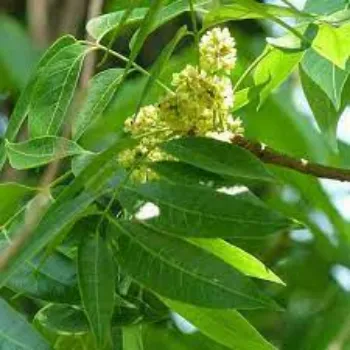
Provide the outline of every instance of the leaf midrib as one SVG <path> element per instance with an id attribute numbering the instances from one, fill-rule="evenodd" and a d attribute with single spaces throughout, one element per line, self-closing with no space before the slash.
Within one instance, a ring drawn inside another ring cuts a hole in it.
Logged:
<path id="1" fill-rule="evenodd" d="M 4 338 L 8 340 L 10 342 L 19 346 L 24 349 L 32 350 L 32 349 L 28 347 L 24 344 L 21 343 L 17 341 L 13 338 L 9 337 L 7 334 L 0 330 L 0 335 Z"/>
<path id="2" fill-rule="evenodd" d="M 233 176 L 246 179 L 253 179 L 263 181 L 272 181 L 273 177 L 268 175 L 270 174 L 262 166 L 262 170 L 265 170 L 266 175 L 257 176 L 253 175 L 248 175 L 248 176 L 243 173 L 239 172 L 231 171 L 231 167 L 226 165 L 226 164 L 221 162 L 202 154 L 197 151 L 190 148 L 187 148 L 179 144 L 173 144 L 172 147 L 179 149 L 183 152 L 184 150 L 188 154 L 196 157 L 212 164 L 220 167 L 225 172 L 224 174 L 229 176 Z M 197 166 L 196 162 L 192 162 L 188 160 L 184 160 L 182 159 L 185 163 L 190 164 L 194 166 L 217 174 L 221 174 L 222 173 L 213 171 L 213 167 L 209 167 L 205 165 L 203 166 Z M 253 165 L 258 167 L 259 163 Z M 171 153 L 165 149 L 166 152 Z"/>
<path id="3" fill-rule="evenodd" d="M 118 227 L 122 232 L 133 240 L 146 251 L 157 258 L 158 257 L 164 265 L 168 265 L 174 269 L 179 271 L 201 281 L 223 290 L 223 291 L 232 295 L 237 295 L 244 298 L 248 300 L 254 301 L 264 306 L 261 300 L 253 298 L 228 288 L 226 286 L 214 282 L 209 279 L 205 278 L 205 276 L 197 275 L 190 271 L 184 269 L 180 266 L 174 263 L 170 262 L 170 260 L 165 259 L 162 255 L 158 254 L 148 247 L 142 242 L 133 235 L 129 233 L 126 229 L 115 220 L 111 222 Z M 249 278 L 242 274 L 242 278 Z M 233 270 L 235 270 L 231 266 L 227 265 Z M 180 237 L 178 239 L 183 241 Z M 192 244 L 189 241 L 188 244 Z M 240 273 L 237 271 L 238 275 Z M 197 248 L 199 247 L 194 246 Z"/>
<path id="4" fill-rule="evenodd" d="M 92 110 L 87 111 L 87 115 L 88 114 L 94 115 L 96 110 L 101 106 L 103 102 L 107 100 L 106 96 L 112 91 L 114 87 L 120 83 L 122 76 L 119 76 L 113 79 L 113 80 L 106 89 L 101 96 L 99 100 L 95 103 L 93 108 L 92 109 Z M 75 140 L 79 139 L 81 135 L 83 135 L 89 124 L 87 126 L 85 122 L 83 125 L 83 127 L 80 132 L 75 135 L 74 138 Z M 83 114 L 86 111 L 82 111 Z"/>
<path id="5" fill-rule="evenodd" d="M 264 226 L 272 224 L 276 224 L 272 221 L 268 221 L 266 225 L 262 224 L 262 222 L 261 221 L 249 220 L 245 220 L 237 218 L 233 218 L 229 216 L 225 215 L 216 215 L 205 212 L 204 214 L 203 212 L 196 210 L 182 207 L 178 207 L 176 204 L 167 202 L 166 200 L 157 198 L 156 199 L 150 196 L 143 193 L 141 193 L 131 187 L 126 186 L 124 187 L 131 191 L 140 196 L 142 196 L 146 198 L 155 202 L 158 202 L 168 206 L 168 207 L 194 215 L 202 216 L 207 217 L 211 219 L 223 221 L 227 221 L 235 223 L 242 223 L 255 224 L 260 226 Z M 146 221 L 148 220 L 143 220 Z"/>
<path id="6" fill-rule="evenodd" d="M 57 111 L 62 99 L 62 97 L 65 91 L 65 86 L 67 85 L 68 77 L 70 77 L 72 71 L 76 66 L 78 61 L 79 62 L 90 50 L 91 52 L 92 48 L 89 50 L 85 50 L 80 54 L 78 56 L 73 62 L 67 73 L 63 83 L 62 86 L 61 91 L 56 103 L 55 102 L 55 107 L 51 119 L 50 117 L 50 122 L 46 130 L 45 134 L 48 134 L 51 128 L 54 119 L 56 119 L 56 115 Z M 70 101 L 73 99 L 71 98 L 68 100 Z"/>

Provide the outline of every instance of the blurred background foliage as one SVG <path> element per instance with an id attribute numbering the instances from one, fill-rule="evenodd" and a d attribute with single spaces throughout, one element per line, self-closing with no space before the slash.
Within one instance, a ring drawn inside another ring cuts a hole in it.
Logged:
<path id="1" fill-rule="evenodd" d="M 290 350 L 350 349 L 350 185 L 328 180 L 320 180 L 287 170 L 275 169 L 281 183 L 276 187 L 258 187 L 256 192 L 278 210 L 307 224 L 307 228 L 286 232 L 263 245 L 250 245 L 244 248 L 258 257 L 276 272 L 287 284 L 286 288 L 269 287 L 281 305 L 285 306 L 285 312 L 245 312 L 244 314 L 264 335 L 281 349 Z M 84 23 L 87 17 L 88 0 L 60 1 L 41 1 L 1 0 L 0 5 L 0 135 L 4 133 L 10 113 L 33 68 L 44 49 L 62 33 L 71 33 L 81 38 L 85 37 Z M 343 108 L 337 128 L 337 147 L 331 144 L 325 135 L 320 132 L 312 112 L 307 103 L 297 73 L 270 96 L 258 111 L 255 105 L 250 105 L 237 111 L 237 115 L 242 118 L 249 138 L 258 140 L 288 154 L 326 164 L 331 164 L 350 168 L 350 111 L 347 106 L 350 101 L 350 81 L 348 77 L 343 94 Z M 115 131 L 119 130 L 126 117 L 133 113 L 139 100 L 136 96 L 140 94 L 147 80 L 137 74 L 130 76 L 104 115 L 84 136 L 82 143 L 85 148 L 98 150 L 111 140 Z M 177 316 L 171 324 L 167 321 L 148 326 L 144 331 L 144 349 L 224 349 L 197 332 Z M 264 21 L 247 20 L 227 23 L 236 39 L 239 57 L 234 79 L 236 80 L 249 65 L 264 49 L 266 37 L 283 34 L 279 28 Z M 148 69 L 164 46 L 184 23 L 191 25 L 190 17 L 186 14 L 167 23 L 150 36 L 136 61 Z M 291 1 L 296 7 L 320 14 L 328 14 L 342 9 L 349 4 L 347 0 L 310 0 L 306 1 Z M 188 41 L 183 43 L 165 69 L 162 79 L 169 81 L 171 74 L 193 61 L 192 43 Z M 127 54 L 129 41 L 134 29 L 130 28 L 113 44 L 119 52 Z M 104 3 L 104 13 L 127 8 L 129 1 L 109 0 Z M 17 308 L 24 309 L 30 319 L 34 306 L 18 297 L 14 303 Z M 155 103 L 161 92 L 155 87 L 147 96 L 145 103 Z M 96 70 L 120 66 L 121 62 L 112 59 Z M 150 1 L 144 0 L 141 4 L 147 7 Z M 282 0 L 268 2 L 283 4 Z M 34 171 L 28 176 L 38 176 Z"/>

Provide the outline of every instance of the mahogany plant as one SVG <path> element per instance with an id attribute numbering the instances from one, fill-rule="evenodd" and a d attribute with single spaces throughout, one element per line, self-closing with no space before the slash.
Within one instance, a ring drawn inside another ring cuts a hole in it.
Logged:
<path id="1" fill-rule="evenodd" d="M 283 315 L 285 304 L 276 297 L 285 287 L 283 280 L 264 264 L 264 250 L 290 230 L 302 227 L 304 218 L 280 211 L 264 201 L 263 189 L 275 190 L 286 180 L 281 167 L 315 176 L 350 181 L 350 171 L 289 156 L 245 135 L 244 107 L 252 107 L 259 109 L 274 90 L 293 74 L 299 74 L 308 100 L 319 127 L 331 149 L 337 149 L 336 130 L 339 113 L 346 105 L 342 92 L 349 73 L 345 68 L 350 54 L 348 9 L 338 8 L 328 15 L 299 10 L 286 1 L 284 6 L 261 4 L 251 0 L 218 1 L 153 0 L 148 7 L 138 7 L 138 1 L 131 1 L 129 8 L 92 19 L 86 26 L 92 41 L 65 36 L 57 40 L 42 57 L 13 110 L 5 136 L 0 146 L 0 162 L 5 181 L 0 184 L 1 253 L 0 258 L 0 349 L 109 349 L 202 348 L 203 337 L 209 349 L 273 349 L 279 345 L 278 340 L 264 338 L 251 323 L 255 315 Z M 266 48 L 249 64 L 240 62 L 240 49 L 225 23 L 245 19 L 260 19 L 274 22 L 287 32 L 283 37 L 266 38 Z M 189 14 L 193 25 L 180 27 L 148 71 L 135 61 L 148 38 L 165 24 L 185 13 Z M 136 76 L 142 76 L 142 84 L 123 97 L 132 101 L 133 110 L 113 116 L 116 121 L 107 133 L 97 134 L 108 108 L 119 103 L 118 97 Z M 86 92 L 79 89 L 79 80 L 85 59 L 89 54 L 119 67 L 102 69 L 92 77 Z M 181 315 L 203 334 L 183 345 L 171 331 L 175 313 Z M 133 32 L 127 57 L 115 50 L 113 42 L 127 30 Z M 22 182 L 6 181 L 5 169 L 10 167 L 27 175 Z M 182 62 L 172 65 L 179 51 L 186 53 Z M 19 132 L 27 125 L 27 139 L 19 141 Z M 293 27 L 283 20 L 287 17 L 299 22 Z M 29 312 L 22 306 L 30 304 Z"/>

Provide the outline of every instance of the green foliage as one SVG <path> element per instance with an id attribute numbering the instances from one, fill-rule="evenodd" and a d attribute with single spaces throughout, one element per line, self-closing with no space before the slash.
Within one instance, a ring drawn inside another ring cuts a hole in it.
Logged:
<path id="1" fill-rule="evenodd" d="M 185 36 L 189 34 L 186 26 L 182 26 L 178 31 L 174 37 L 164 49 L 153 66 L 151 72 L 151 74 L 148 79 L 140 98 L 139 107 L 143 104 L 144 100 L 147 96 L 148 93 L 153 87 L 158 78 L 161 74 L 165 66 L 168 62 L 176 47 L 179 43 Z"/>
<path id="2" fill-rule="evenodd" d="M 349 50 L 349 40 L 350 28 L 349 24 L 345 24 L 340 27 L 336 28 L 329 24 L 323 24 L 319 26 L 317 35 L 312 45 L 315 50 L 320 54 L 343 70 L 345 70 L 346 64 L 350 53 Z"/>
<path id="3" fill-rule="evenodd" d="M 0 344 L 2 348 L 15 349 L 21 348 L 24 349 L 32 349 L 45 350 L 51 349 L 49 345 L 45 340 L 43 336 L 33 328 L 30 324 L 26 322 L 22 315 L 15 310 L 4 300 L 0 298 L 0 331 Z"/>
<path id="4" fill-rule="evenodd" d="M 96 341 L 96 347 L 100 349 L 106 349 L 111 348 L 112 344 L 111 333 L 111 322 L 114 306 L 114 292 L 115 286 L 114 267 L 112 257 L 104 240 L 97 231 L 94 237 L 86 237 L 79 248 L 78 255 L 78 271 L 81 299 Z"/>
<path id="5" fill-rule="evenodd" d="M 37 137 L 49 135 L 55 135 L 59 133 L 68 109 L 72 100 L 74 92 L 85 55 L 91 50 L 81 43 L 77 42 L 61 49 L 47 62 L 44 69 L 39 69 L 37 81 L 34 88 L 29 111 L 29 129 L 31 137 Z"/>
<path id="6" fill-rule="evenodd" d="M 99 41 L 108 33 L 118 26 L 121 19 L 122 19 L 124 11 L 117 11 L 117 12 L 106 14 L 91 20 L 87 25 L 87 30 L 92 37 Z M 189 11 L 189 2 L 186 0 L 179 0 L 163 7 L 155 17 L 155 19 L 152 23 L 151 29 L 148 34 L 152 32 L 164 24 L 170 21 L 186 11 Z M 148 10 L 147 8 L 135 8 L 124 25 L 126 27 L 140 23 L 146 14 Z M 196 2 L 196 7 L 200 9 L 211 1 L 207 0 L 201 0 Z"/>
<path id="7" fill-rule="evenodd" d="M 29 260 L 10 278 L 6 284 L 11 289 L 20 294 L 25 294 L 30 297 L 50 302 L 69 303 L 76 303 L 79 299 L 78 286 L 77 282 L 75 265 L 71 259 L 67 258 L 64 254 L 58 252 L 54 252 L 46 258 L 42 256 Z"/>
<path id="8" fill-rule="evenodd" d="M 266 207 L 263 203 L 252 195 L 245 193 L 230 195 L 219 193 L 207 188 L 185 186 L 162 183 L 152 183 L 134 187 L 129 187 L 121 193 L 120 199 L 125 208 L 148 227 L 175 235 L 191 237 L 202 237 L 211 238 L 215 237 L 228 238 L 238 241 L 248 239 L 261 239 L 291 225 L 291 221 Z M 142 209 L 150 203 L 155 207 L 154 217 L 142 221 Z"/>
<path id="9" fill-rule="evenodd" d="M 15 107 L 10 119 L 9 124 L 6 130 L 5 138 L 9 141 L 14 141 L 19 131 L 27 116 L 29 111 L 31 98 L 33 93 L 36 82 L 38 78 L 37 74 L 33 74 L 20 96 Z M 62 49 L 69 45 L 73 44 L 76 40 L 70 36 L 64 36 L 57 40 L 47 51 L 43 56 L 39 62 L 37 68 L 39 70 L 45 67 L 50 60 Z M 6 159 L 5 151 L 3 141 L 0 144 L 0 168 L 1 170 Z"/>
<path id="10" fill-rule="evenodd" d="M 304 71 L 319 87 L 328 97 L 337 110 L 340 108 L 342 92 L 349 74 L 348 72 L 340 69 L 333 63 L 325 59 L 322 59 L 314 50 L 309 50 L 305 55 L 301 65 Z"/>
<path id="11" fill-rule="evenodd" d="M 278 48 L 273 48 L 267 47 L 261 56 L 261 59 L 257 65 L 254 74 L 254 79 L 255 87 L 260 87 L 258 95 L 260 106 L 263 102 L 271 93 L 275 89 L 289 76 L 302 58 L 304 53 L 303 51 L 297 52 L 295 53 L 281 50 Z"/>
<path id="12" fill-rule="evenodd" d="M 335 150 L 337 146 L 336 135 L 336 131 L 339 118 L 339 114 L 336 110 L 332 102 L 319 86 L 304 72 L 302 68 L 300 70 L 300 76 L 304 92 L 315 117 L 321 129 L 322 130 L 332 146 Z"/>
<path id="13" fill-rule="evenodd" d="M 79 155 L 86 153 L 77 143 L 61 137 L 49 136 L 45 136 L 43 137 L 33 138 L 27 141 L 19 143 L 14 143 L 6 142 L 6 150 L 10 163 L 13 168 L 18 170 L 34 168 L 41 166 L 56 160 L 70 156 Z"/>
<path id="14" fill-rule="evenodd" d="M 90 125 L 98 119 L 106 108 L 113 97 L 113 96 L 121 81 L 122 75 L 122 70 L 117 68 L 113 69 L 108 69 L 95 76 L 91 81 L 84 104 L 76 118 L 74 119 L 72 129 L 75 141 L 79 139 Z"/>
<path id="15" fill-rule="evenodd" d="M 124 222 L 117 222 L 113 220 L 112 222 L 115 227 L 112 238 L 118 246 L 117 258 L 119 263 L 139 282 L 158 293 L 167 297 L 205 307 L 222 308 L 254 309 L 268 307 L 276 308 L 275 303 L 262 293 L 249 279 L 217 257 L 201 249 L 197 246 L 184 239 L 169 236 L 152 230 L 140 224 Z"/>
<path id="16" fill-rule="evenodd" d="M 339 214 L 317 179 L 264 163 L 279 165 L 280 156 L 265 155 L 266 143 L 285 153 L 330 165 L 349 167 L 349 146 L 337 140 L 336 130 L 341 113 L 348 106 L 349 14 L 344 1 L 308 0 L 303 12 L 289 6 L 276 6 L 244 0 L 226 1 L 193 1 L 194 13 L 188 0 L 149 2 L 118 3 L 118 10 L 93 19 L 86 25 L 92 41 L 80 41 L 70 36 L 63 36 L 48 49 L 34 71 L 5 68 L 24 59 L 14 54 L 20 44 L 31 63 L 35 56 L 22 30 L 8 18 L 0 15 L 0 69 L 8 71 L 3 86 L 10 91 L 21 91 L 0 147 L 0 167 L 6 166 L 0 186 L 0 287 L 0 349 L 118 349 L 129 350 L 168 349 L 173 350 L 328 349 L 333 344 L 347 345 L 341 322 L 347 324 L 348 297 L 329 276 L 337 265 L 349 266 L 349 223 Z M 279 38 L 258 39 L 261 50 L 256 50 L 255 41 L 237 26 L 234 32 L 237 39 L 238 65 L 234 71 L 194 72 L 184 87 L 176 85 L 183 68 L 196 61 L 197 40 L 210 26 L 247 19 L 270 21 L 283 27 L 286 33 Z M 224 101 L 235 99 L 226 114 L 242 117 L 246 137 L 260 141 L 258 149 L 246 149 L 234 144 L 237 137 L 221 118 L 210 78 L 218 84 L 225 81 Z M 188 108 L 198 111 L 193 128 L 181 128 L 145 112 L 146 103 L 177 118 L 179 101 L 185 95 Z M 87 92 L 80 94 L 79 79 L 86 55 L 102 53 L 102 70 L 92 77 Z M 291 91 L 299 79 L 321 133 L 293 104 Z M 213 111 L 214 134 L 199 133 L 200 103 L 206 107 L 204 112 Z M 151 68 L 141 66 L 143 51 L 153 50 L 153 37 L 165 37 Z M 175 330 L 174 311 L 198 328 L 197 334 L 185 335 Z M 304 224 L 312 235 L 312 244 L 294 242 L 289 234 Z M 196 75 L 207 84 L 203 101 L 191 100 L 187 92 L 196 89 Z M 115 50 L 115 42 L 127 37 L 130 41 L 127 57 Z M 328 231 L 315 220 L 317 215 L 331 227 Z M 131 127 L 138 127 L 147 133 L 127 134 Z M 302 23 L 295 26 L 283 21 L 287 16 Z M 110 56 L 118 57 L 124 63 L 107 62 Z M 16 170 L 21 170 L 13 182 L 11 176 Z M 295 195 L 285 199 L 288 189 Z M 125 165 L 125 157 L 132 163 Z"/>
<path id="17" fill-rule="evenodd" d="M 201 308 L 190 305 L 184 304 L 180 302 L 171 300 L 165 300 L 168 306 L 178 312 L 201 330 L 201 332 L 214 340 L 230 349 L 236 349 L 236 348 L 249 350 L 250 349 L 275 349 L 272 345 L 266 342 L 256 330 L 235 310 L 223 310 L 218 311 L 210 309 Z"/>
<path id="18" fill-rule="evenodd" d="M 190 241 L 191 242 L 212 254 L 217 256 L 236 269 L 248 276 L 272 282 L 278 283 L 284 285 L 283 281 L 268 268 L 260 261 L 254 257 L 243 250 L 233 245 L 222 239 L 213 239 L 195 238 L 191 238 Z"/>
<path id="19" fill-rule="evenodd" d="M 219 7 L 210 12 L 206 14 L 204 22 L 206 26 L 211 26 L 219 23 L 226 22 L 230 20 L 235 20 L 258 19 L 269 18 L 270 16 L 283 17 L 300 17 L 300 13 L 291 8 L 273 5 L 265 4 L 267 5 L 260 4 L 250 0 L 247 1 L 241 0 L 237 1 L 234 1 L 234 3 Z M 305 14 L 306 18 L 308 16 Z"/>
<path id="20" fill-rule="evenodd" d="M 87 332 L 89 328 L 87 320 L 83 310 L 76 306 L 67 305 L 63 304 L 49 304 L 40 310 L 35 316 L 35 323 L 48 330 L 55 333 L 62 333 L 64 332 L 74 334 L 83 334 Z"/>
<path id="21" fill-rule="evenodd" d="M 33 193 L 35 189 L 16 183 L 2 183 L 0 186 L 0 194 L 1 198 L 0 211 L 0 224 L 2 225 L 6 223 L 6 221 L 12 217 L 13 213 L 16 213 L 22 206 L 26 199 L 30 198 Z"/>
<path id="22" fill-rule="evenodd" d="M 217 174 L 227 176 L 231 176 L 236 178 L 266 181 L 273 181 L 273 177 L 260 161 L 258 160 L 248 152 L 238 147 L 206 138 L 187 138 L 169 141 L 161 146 L 163 150 L 182 161 L 199 168 Z"/>

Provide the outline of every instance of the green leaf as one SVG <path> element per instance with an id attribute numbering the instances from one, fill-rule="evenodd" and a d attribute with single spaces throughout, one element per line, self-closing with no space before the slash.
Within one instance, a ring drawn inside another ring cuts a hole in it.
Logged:
<path id="1" fill-rule="evenodd" d="M 222 260 L 186 240 L 162 234 L 135 223 L 127 222 L 120 222 L 110 218 L 115 230 L 114 239 L 118 249 L 117 259 L 121 266 L 136 280 L 143 285 L 168 298 L 206 307 L 221 308 L 253 309 L 269 307 L 276 308 L 275 303 L 261 292 L 248 278 Z"/>
<path id="2" fill-rule="evenodd" d="M 303 51 L 293 52 L 282 50 L 275 47 L 267 46 L 263 53 L 261 55 L 261 59 L 255 69 L 253 76 L 255 86 L 261 86 L 259 93 L 259 108 L 262 104 L 271 93 L 275 89 L 288 78 L 294 69 L 298 64 L 302 58 L 304 53 Z"/>
<path id="3" fill-rule="evenodd" d="M 349 71 L 344 71 L 339 68 L 326 59 L 321 56 L 315 51 L 311 49 L 307 51 L 301 63 L 304 73 L 308 75 L 326 94 L 333 104 L 338 111 L 341 104 L 341 95 L 347 79 L 349 75 Z"/>
<path id="4" fill-rule="evenodd" d="M 127 63 L 125 68 L 124 73 L 121 79 L 121 83 L 123 83 L 128 73 L 134 62 L 141 50 L 145 40 L 150 33 L 151 28 L 154 21 L 157 15 L 161 9 L 164 2 L 164 0 L 153 0 L 147 12 L 143 18 L 140 27 L 134 35 L 130 41 L 129 48 L 130 46 L 130 51 Z"/>
<path id="5" fill-rule="evenodd" d="M 182 161 L 189 164 L 210 172 L 221 175 L 244 179 L 267 181 L 274 181 L 274 178 L 261 161 L 247 151 L 238 146 L 208 138 L 199 137 L 195 138 L 190 137 L 188 138 L 175 139 L 165 143 L 160 146 L 163 150 Z"/>
<path id="6" fill-rule="evenodd" d="M 89 329 L 87 320 L 83 310 L 78 307 L 73 305 L 59 304 L 48 304 L 37 312 L 34 319 L 34 323 L 39 323 L 43 327 L 53 332 L 58 334 L 67 333 L 74 335 L 87 333 Z"/>
<path id="7" fill-rule="evenodd" d="M 199 185 L 203 184 L 207 185 L 211 187 L 221 187 L 227 185 L 231 185 L 235 184 L 235 181 L 226 179 L 220 176 L 179 161 L 160 161 L 156 162 L 150 162 L 148 165 L 149 167 L 162 177 L 163 180 L 167 180 L 174 183 L 178 183 L 188 185 Z"/>
<path id="8" fill-rule="evenodd" d="M 99 41 L 108 33 L 118 26 L 123 16 L 124 10 L 107 14 L 95 18 L 89 21 L 87 25 L 87 30 L 92 37 Z M 156 16 L 151 26 L 149 34 L 164 24 L 170 21 L 185 12 L 189 10 L 188 0 L 178 0 L 162 8 Z M 147 13 L 147 8 L 136 8 L 129 17 L 125 25 L 130 26 L 140 23 Z M 201 0 L 194 3 L 196 10 L 201 11 L 205 5 L 210 4 L 211 0 Z"/>
<path id="9" fill-rule="evenodd" d="M 94 121 L 100 118 L 101 115 L 112 99 L 121 81 L 122 74 L 123 70 L 121 69 L 115 68 L 113 69 L 108 69 L 98 74 L 92 79 L 88 90 L 87 95 L 81 110 L 75 119 L 72 127 L 74 139 L 78 140 Z"/>
<path id="10" fill-rule="evenodd" d="M 336 110 L 332 102 L 323 90 L 304 72 L 303 68 L 300 68 L 299 72 L 300 74 L 303 90 L 306 97 L 308 101 L 309 105 L 320 128 L 323 134 L 333 149 L 337 151 L 337 126 L 340 115 Z"/>
<path id="11" fill-rule="evenodd" d="M 342 142 L 340 141 L 338 145 L 339 149 L 339 152 L 341 160 L 341 166 L 345 168 L 349 168 L 350 170 L 350 157 L 348 156 L 350 153 L 350 146 L 348 143 Z"/>
<path id="12" fill-rule="evenodd" d="M 311 47 L 311 45 L 316 36 L 318 31 L 318 27 L 312 22 L 305 22 L 307 23 L 302 23 L 298 25 L 295 29 L 303 36 L 298 38 L 293 32 L 288 32 L 282 36 L 277 38 L 273 37 L 267 37 L 266 39 L 267 43 L 274 47 L 284 50 L 288 52 L 294 52 L 303 51 Z"/>
<path id="13" fill-rule="evenodd" d="M 262 202 L 252 195 L 248 196 L 247 193 L 238 193 L 234 195 L 229 195 L 204 187 L 193 187 L 166 183 L 158 182 L 132 187 L 125 187 L 119 197 L 122 204 L 134 217 L 145 225 L 155 230 L 173 235 L 188 237 L 203 237 L 207 238 L 218 237 L 225 237 L 237 241 L 253 239 L 263 239 L 270 235 L 291 225 L 291 221 L 265 206 Z M 146 212 L 151 205 L 153 212 Z"/>
<path id="14" fill-rule="evenodd" d="M 306 11 L 319 14 L 329 14 L 334 12 L 340 10 L 344 9 L 348 4 L 348 0 L 331 0 L 333 1 L 325 0 L 307 0 L 304 9 Z"/>
<path id="15" fill-rule="evenodd" d="M 143 328 L 143 337 L 144 345 L 146 350 L 162 349 L 171 350 L 192 350 L 196 349 L 205 350 L 227 350 L 227 348 L 215 342 L 199 332 L 195 332 L 191 334 L 185 334 L 175 327 L 170 327 L 167 325 L 156 324 L 154 325 L 148 325 Z"/>
<path id="16" fill-rule="evenodd" d="M 5 139 L 11 142 L 15 140 L 18 133 L 28 113 L 30 105 L 32 94 L 36 83 L 37 77 L 36 71 L 34 72 L 31 77 L 27 85 L 21 94 L 15 106 L 13 113 L 9 119 L 9 123 L 5 135 Z M 59 51 L 65 47 L 74 43 L 75 39 L 71 36 L 64 36 L 57 40 L 47 51 L 41 59 L 38 64 L 37 70 L 43 69 L 51 58 L 55 56 Z M 6 157 L 5 146 L 3 142 L 0 142 L 0 171 L 3 166 L 5 162 Z"/>
<path id="17" fill-rule="evenodd" d="M 73 141 L 61 137 L 49 136 L 45 136 L 43 137 L 36 138 L 20 143 L 14 143 L 6 142 L 6 149 L 9 160 L 12 167 L 20 170 L 33 168 L 41 166 L 56 160 L 75 155 L 79 155 L 87 153 L 86 151 Z"/>
<path id="18" fill-rule="evenodd" d="M 4 300 L 0 298 L 0 349 L 8 349 L 47 350 L 51 349 L 42 336 L 25 320 L 21 314 L 20 314 L 7 304 Z"/>
<path id="19" fill-rule="evenodd" d="M 314 50 L 337 66 L 341 69 L 345 70 L 347 62 L 350 56 L 350 24 L 346 24 L 340 27 L 334 27 L 327 23 L 323 23 L 319 25 L 318 33 L 316 37 L 312 42 L 312 46 Z"/>
<path id="20" fill-rule="evenodd" d="M 25 263 L 21 267 L 8 281 L 6 286 L 17 292 L 33 298 L 52 302 L 65 303 L 73 303 L 79 301 L 79 294 L 77 285 L 76 272 L 75 266 L 72 261 L 62 254 L 55 252 L 46 258 L 45 262 L 41 263 L 41 257 L 36 257 L 32 260 Z"/>
<path id="21" fill-rule="evenodd" d="M 98 41 L 102 40 L 104 36 L 116 28 L 119 24 L 124 15 L 125 11 L 118 11 L 110 13 L 91 19 L 87 24 L 86 28 L 88 32 L 92 37 Z M 135 8 L 129 17 L 124 25 L 124 29 L 127 26 L 131 26 L 139 23 L 144 17 L 147 12 L 147 8 Z"/>
<path id="22" fill-rule="evenodd" d="M 167 6 L 166 6 L 160 11 L 153 24 L 151 31 L 152 32 L 159 28 L 164 24 L 169 22 L 180 15 L 186 12 L 190 12 L 190 6 L 188 0 L 177 0 L 179 1 L 174 1 Z M 200 13 L 205 12 L 204 8 L 212 5 L 212 0 L 196 0 L 193 5 L 195 10 Z"/>
<path id="23" fill-rule="evenodd" d="M 108 188 L 107 185 L 114 175 L 115 167 L 111 167 L 111 163 L 115 165 L 115 156 L 121 151 L 129 147 L 136 142 L 129 139 L 119 139 L 107 149 L 96 156 L 90 162 L 66 189 L 64 189 L 48 209 L 28 241 L 5 268 L 0 272 L 0 286 L 3 286 L 6 282 L 15 272 L 19 270 L 24 262 L 32 258 L 46 247 L 49 243 L 54 241 L 61 232 L 75 222 L 95 200 L 99 196 Z"/>
<path id="24" fill-rule="evenodd" d="M 270 16 L 281 17 L 286 17 L 299 18 L 303 15 L 289 7 L 283 7 L 274 5 L 264 4 L 260 4 L 256 2 L 243 0 L 244 1 L 235 1 L 235 3 L 231 5 L 222 6 L 210 11 L 205 15 L 204 20 L 205 27 L 213 26 L 219 23 L 226 22 L 234 20 L 234 21 L 250 19 L 262 19 Z M 307 14 L 303 14 L 307 17 Z"/>
<path id="25" fill-rule="evenodd" d="M 350 20 L 350 9 L 346 8 L 346 9 L 338 11 L 329 15 L 327 15 L 322 17 L 321 16 L 322 20 L 335 26 L 340 26 L 340 25 L 348 23 Z"/>
<path id="26" fill-rule="evenodd" d="M 0 206 L 0 226 L 6 223 L 7 220 L 11 218 L 12 215 L 21 209 L 21 208 L 30 197 L 34 195 L 35 189 L 16 183 L 0 183 L 0 199 L 1 197 Z"/>
<path id="27" fill-rule="evenodd" d="M 240 350 L 272 350 L 276 348 L 263 338 L 253 326 L 248 323 L 244 317 L 239 314 L 236 310 L 219 310 L 202 308 L 192 305 L 181 303 L 182 302 L 162 298 L 163 301 L 173 310 L 177 312 L 196 327 L 204 334 L 215 341 L 231 349 Z"/>
<path id="28" fill-rule="evenodd" d="M 91 333 L 89 333 L 89 328 L 88 321 L 83 311 L 80 307 L 62 304 L 48 304 L 38 311 L 34 317 L 33 322 L 35 326 L 50 342 L 55 350 L 65 350 L 69 349 L 80 350 L 95 349 L 94 339 Z"/>
<path id="29" fill-rule="evenodd" d="M 144 17 L 142 21 L 139 29 L 136 33 L 132 41 L 131 42 L 129 58 L 127 69 L 129 68 L 136 58 L 140 51 L 147 37 L 150 33 L 154 22 L 164 3 L 164 0 L 153 0 L 150 5 L 150 7 Z"/>
<path id="30" fill-rule="evenodd" d="M 79 247 L 78 254 L 78 271 L 80 292 L 83 305 L 96 341 L 96 345 L 98 349 L 110 349 L 111 345 L 111 323 L 114 307 L 114 292 L 115 288 L 114 263 L 109 248 L 104 240 L 97 231 L 94 237 L 86 237 Z"/>
<path id="31" fill-rule="evenodd" d="M 251 255 L 239 248 L 221 239 L 210 239 L 194 238 L 190 238 L 189 241 L 221 259 L 247 276 L 269 281 L 284 285 L 284 282 L 260 261 Z"/>
<path id="32" fill-rule="evenodd" d="M 182 26 L 177 32 L 173 38 L 163 50 L 157 59 L 150 72 L 150 75 L 141 94 L 141 97 L 139 103 L 138 109 L 141 107 L 146 97 L 148 92 L 152 89 L 156 81 L 161 74 L 165 66 L 168 62 L 173 52 L 178 44 L 181 40 L 183 38 L 189 33 L 186 26 Z"/>
<path id="33" fill-rule="evenodd" d="M 118 24 L 114 29 L 110 36 L 107 48 L 108 48 L 109 51 L 112 47 L 115 41 L 123 31 L 125 26 L 126 25 L 129 18 L 132 14 L 135 8 L 139 6 L 141 1 L 139 0 L 132 0 L 128 5 L 126 11 L 123 11 L 120 19 L 118 22 Z M 107 50 L 104 55 L 99 64 L 99 66 L 102 66 L 108 58 L 108 56 L 109 52 Z M 108 12 L 110 11 L 105 11 Z"/>
<path id="34" fill-rule="evenodd" d="M 134 326 L 124 327 L 122 332 L 123 334 L 123 349 L 128 350 L 142 350 L 144 349 L 143 345 L 142 334 L 142 327 L 139 325 Z"/>
<path id="35" fill-rule="evenodd" d="M 80 335 L 88 333 L 90 332 L 89 322 L 83 309 L 75 305 L 50 303 L 37 312 L 34 319 L 34 325 L 38 324 L 53 333 L 58 334 L 63 334 Z M 112 329 L 115 334 L 116 329 L 124 326 L 128 326 L 140 321 L 143 316 L 137 308 L 132 304 L 133 308 L 128 305 L 128 307 L 121 306 L 116 307 L 112 320 Z"/>
<path id="36" fill-rule="evenodd" d="M 39 75 L 33 92 L 29 114 L 29 131 L 31 137 L 37 137 L 57 134 L 60 130 L 69 107 L 72 101 L 85 55 L 92 49 L 78 42 L 77 42 L 62 49 L 39 71 Z"/>

